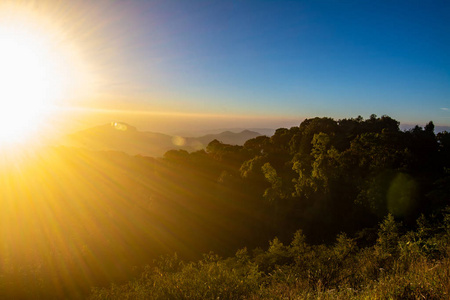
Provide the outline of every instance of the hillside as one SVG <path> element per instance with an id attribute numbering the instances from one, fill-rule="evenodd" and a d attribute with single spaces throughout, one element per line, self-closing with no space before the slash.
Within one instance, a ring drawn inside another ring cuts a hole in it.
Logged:
<path id="1" fill-rule="evenodd" d="M 450 134 L 446 132 L 435 134 L 433 123 L 402 132 L 397 121 L 387 116 L 377 117 L 373 114 L 368 120 L 316 118 L 306 120 L 296 127 L 278 129 L 272 137 L 260 136 L 247 140 L 243 146 L 226 144 L 214 139 L 203 151 L 172 150 L 157 158 L 114 151 L 97 151 L 71 147 L 57 147 L 36 151 L 21 160 L 1 159 L 0 173 L 2 208 L 0 212 L 1 256 L 0 299 L 61 299 L 86 297 L 94 286 L 105 287 L 116 284 L 111 290 L 96 289 L 95 297 L 127 298 L 114 288 L 119 286 L 126 293 L 137 293 L 135 298 L 189 298 L 189 292 L 199 296 L 195 299 L 238 298 L 243 294 L 254 299 L 282 298 L 286 286 L 297 294 L 304 289 L 317 296 L 326 289 L 337 291 L 341 285 L 363 296 L 372 284 L 382 288 L 387 280 L 416 275 L 408 269 L 414 268 L 430 277 L 426 287 L 410 286 L 415 296 L 444 294 L 446 288 L 431 286 L 432 282 L 445 284 L 445 280 L 432 276 L 443 276 L 448 265 L 448 216 L 450 176 Z M 114 129 L 98 127 L 89 131 L 90 138 L 102 139 L 109 132 L 108 140 L 139 137 L 141 133 L 125 124 L 116 124 Z M 211 283 L 216 289 L 212 295 L 202 284 L 207 281 L 190 282 L 195 278 L 227 279 L 220 284 Z M 160 256 L 174 255 L 186 262 L 177 266 L 156 261 Z M 228 259 L 220 260 L 213 254 L 196 263 L 192 263 L 211 251 Z M 406 281 L 395 295 L 411 292 Z M 260 288 L 272 286 L 275 290 L 266 295 Z M 160 290 L 164 286 L 172 289 L 166 292 Z M 413 278 L 410 282 L 416 285 L 419 281 Z M 136 282 L 142 272 L 142 281 Z"/>

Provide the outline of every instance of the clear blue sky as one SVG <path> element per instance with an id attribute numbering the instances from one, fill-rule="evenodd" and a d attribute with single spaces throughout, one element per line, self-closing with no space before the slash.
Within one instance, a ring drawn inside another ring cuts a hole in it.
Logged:
<path id="1" fill-rule="evenodd" d="M 89 8 L 97 13 L 90 16 L 98 22 L 94 34 L 102 37 L 90 55 L 108 75 L 102 88 L 114 97 L 107 98 L 100 105 L 111 108 L 138 109 L 184 113 L 266 116 L 281 118 L 328 116 L 338 118 L 387 114 L 402 122 L 423 124 L 430 120 L 441 125 L 450 125 L 450 1 L 182 1 L 163 0 L 159 1 L 115 1 Z"/>

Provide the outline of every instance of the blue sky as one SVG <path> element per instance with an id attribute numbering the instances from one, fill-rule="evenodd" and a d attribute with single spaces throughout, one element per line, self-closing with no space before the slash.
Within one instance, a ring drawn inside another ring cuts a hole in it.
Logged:
<path id="1" fill-rule="evenodd" d="M 105 75 L 101 88 L 105 97 L 95 105 L 111 109 L 140 110 L 194 114 L 284 118 L 288 119 L 321 116 L 340 118 L 386 114 L 402 122 L 423 124 L 431 120 L 440 125 L 450 125 L 450 14 L 450 1 L 175 1 L 119 1 L 93 6 L 89 2 L 83 3 L 92 11 L 98 11 L 90 17 L 97 23 L 93 30 L 99 41 L 91 46 L 89 57 Z"/>

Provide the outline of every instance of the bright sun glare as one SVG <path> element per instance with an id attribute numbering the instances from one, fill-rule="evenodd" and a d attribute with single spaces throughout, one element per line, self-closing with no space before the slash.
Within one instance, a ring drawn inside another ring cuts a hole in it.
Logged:
<path id="1" fill-rule="evenodd" d="M 69 93 L 69 88 L 77 80 L 74 66 L 75 62 L 70 52 L 64 40 L 65 36 L 47 24 L 42 17 L 29 10 L 21 10 L 17 6 L 10 11 L 2 10 L 0 16 L 0 144 L 27 141 L 30 137 L 35 136 L 42 131 L 43 124 L 57 102 Z"/>
<path id="2" fill-rule="evenodd" d="M 11 28 L 0 28 L 0 97 L 1 101 L 0 108 L 0 140 L 7 141 L 24 138 L 40 121 L 39 119 L 44 113 L 58 93 L 58 85 L 54 85 L 57 78 L 49 66 L 51 62 L 48 51 L 38 40 L 32 33 Z"/>

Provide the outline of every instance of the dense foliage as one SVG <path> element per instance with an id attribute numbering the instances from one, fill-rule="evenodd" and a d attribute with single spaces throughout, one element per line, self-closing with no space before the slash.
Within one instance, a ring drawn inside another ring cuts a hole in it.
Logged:
<path id="1" fill-rule="evenodd" d="M 433 122 L 428 123 L 424 128 L 417 126 L 406 132 L 400 131 L 398 122 L 387 116 L 377 117 L 373 115 L 368 119 L 357 118 L 336 121 L 329 118 L 306 119 L 299 127 L 278 129 L 272 137 L 261 136 L 247 141 L 243 147 L 223 144 L 217 140 L 210 143 L 206 152 L 187 153 L 182 151 L 169 151 L 165 156 L 165 160 L 175 162 L 179 170 L 198 169 L 200 174 L 215 178 L 222 189 L 218 196 L 244 207 L 262 218 L 257 223 L 252 238 L 259 245 L 275 236 L 286 242 L 299 227 L 303 229 L 309 241 L 314 243 L 331 242 L 339 232 L 355 233 L 366 227 L 373 227 L 389 212 L 408 226 L 412 226 L 419 215 L 423 213 L 427 215 L 449 204 L 448 184 L 450 179 L 450 134 L 446 132 L 435 134 Z"/>
<path id="2" fill-rule="evenodd" d="M 94 300 L 101 299 L 447 299 L 450 295 L 450 206 L 438 216 L 441 221 L 432 224 L 423 216 L 418 219 L 416 230 L 401 234 L 402 226 L 389 214 L 380 225 L 374 245 L 360 248 L 356 240 L 348 237 L 345 233 L 338 235 L 334 245 L 308 245 L 301 230 L 297 231 L 289 245 L 285 245 L 276 238 L 270 242 L 269 248 L 265 251 L 257 249 L 250 253 L 244 248 L 238 251 L 233 258 L 222 259 L 211 253 L 196 263 L 186 263 L 179 260 L 177 256 L 160 258 L 155 267 L 146 269 L 139 278 L 122 285 L 93 290 L 90 299 Z"/>
<path id="3" fill-rule="evenodd" d="M 248 140 L 243 146 L 228 145 L 215 140 L 204 150 L 189 153 L 183 150 L 170 150 L 161 158 L 131 156 L 117 152 L 103 152 L 61 147 L 41 151 L 23 161 L 1 160 L 2 207 L 0 214 L 1 256 L 0 273 L 0 298 L 84 298 L 93 286 L 107 286 L 116 283 L 112 289 L 97 289 L 91 297 L 125 297 L 123 292 L 132 297 L 215 298 L 262 298 L 285 293 L 345 293 L 362 295 L 364 289 L 380 289 L 398 279 L 416 275 L 408 272 L 415 268 L 429 276 L 442 276 L 443 265 L 448 267 L 448 238 L 444 233 L 448 215 L 444 209 L 450 204 L 450 134 L 446 132 L 435 134 L 433 123 L 406 131 L 399 130 L 399 123 L 388 116 L 372 116 L 365 121 L 361 118 L 338 120 L 327 118 L 306 119 L 297 127 L 278 129 L 272 137 L 262 136 Z M 232 257 L 237 249 L 264 247 L 271 240 L 269 250 L 241 251 L 233 258 L 223 259 L 211 254 L 202 259 L 202 253 L 213 251 L 222 257 Z M 177 253 L 177 259 L 159 262 L 160 266 L 155 266 L 153 260 L 161 255 Z M 411 278 L 400 282 L 419 284 Z M 432 287 L 437 295 L 446 291 Z M 140 268 L 149 265 L 142 276 Z M 424 224 L 416 227 L 417 218 Z"/>

